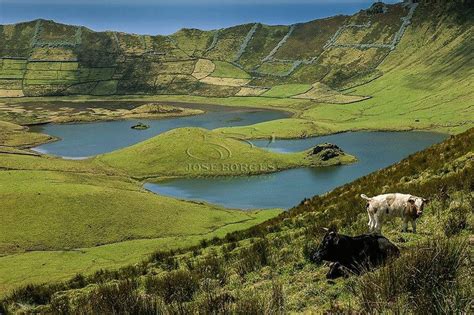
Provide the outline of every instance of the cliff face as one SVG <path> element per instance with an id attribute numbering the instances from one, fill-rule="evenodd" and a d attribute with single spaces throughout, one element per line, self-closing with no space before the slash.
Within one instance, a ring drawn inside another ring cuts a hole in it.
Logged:
<path id="1" fill-rule="evenodd" d="M 392 52 L 398 50 L 406 30 L 415 22 L 419 25 L 432 22 L 431 13 L 437 10 L 441 13 L 448 4 L 432 3 L 428 1 L 417 3 L 410 2 L 393 5 L 376 6 L 351 16 L 339 16 L 288 26 L 270 26 L 259 24 L 248 24 L 212 31 L 203 31 L 195 29 L 183 29 L 170 36 L 137 35 L 114 32 L 95 32 L 80 26 L 65 25 L 45 20 L 0 26 L 0 96 L 25 96 L 85 94 L 101 95 L 124 94 L 182 94 L 212 96 L 261 95 L 267 88 L 277 84 L 322 82 L 333 88 L 345 88 L 373 80 L 383 74 L 378 67 Z M 464 31 L 469 31 L 473 23 L 467 18 L 454 18 Z M 459 7 L 471 8 L 470 1 L 460 1 L 449 5 L 451 11 L 459 12 Z"/>

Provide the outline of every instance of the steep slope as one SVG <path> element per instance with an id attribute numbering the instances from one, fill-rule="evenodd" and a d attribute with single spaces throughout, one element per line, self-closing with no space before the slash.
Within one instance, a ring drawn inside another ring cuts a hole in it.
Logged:
<path id="1" fill-rule="evenodd" d="M 198 59 L 203 58 L 233 64 L 251 74 L 254 79 L 249 85 L 267 86 L 288 81 L 312 84 L 320 80 L 331 85 L 339 85 L 355 73 L 371 72 L 396 45 L 406 25 L 403 19 L 409 20 L 417 4 L 406 3 L 385 6 L 385 11 L 364 10 L 352 16 L 340 16 L 287 26 L 268 26 L 257 23 L 241 25 L 213 31 L 203 31 L 192 29 L 184 29 L 170 36 L 159 36 L 138 35 L 113 32 L 94 32 L 84 27 L 61 24 L 45 20 L 39 20 L 11 25 L 0 25 L 0 84 L 0 96 L 21 96 L 85 94 L 100 95 L 125 94 L 185 94 L 227 96 L 236 95 L 240 90 L 228 85 L 198 80 L 191 75 Z"/>
<path id="2" fill-rule="evenodd" d="M 16 291 L 2 302 L 4 309 L 43 312 L 148 312 L 183 313 L 241 312 L 245 313 L 282 312 L 343 312 L 358 312 L 369 309 L 385 312 L 402 311 L 408 313 L 423 310 L 428 314 L 446 310 L 463 313 L 468 310 L 472 294 L 466 243 L 461 240 L 471 233 L 474 219 L 472 211 L 474 128 L 411 156 L 392 166 L 361 178 L 322 196 L 316 196 L 275 218 L 248 230 L 229 234 L 224 239 L 176 252 L 157 252 L 143 263 L 113 272 L 101 272 L 89 277 L 78 276 L 68 282 L 39 286 L 29 286 Z M 418 225 L 419 234 L 401 233 L 399 222 L 389 222 L 384 227 L 385 235 L 401 248 L 404 255 L 392 266 L 403 273 L 387 268 L 361 278 L 340 279 L 335 282 L 327 282 L 324 277 L 327 267 L 312 264 L 306 258 L 317 245 L 324 232 L 321 227 L 336 226 L 344 233 L 355 234 L 366 232 L 366 213 L 359 193 L 374 194 L 392 191 L 406 192 L 432 199 Z M 390 300 L 376 300 L 371 309 L 364 289 L 378 290 L 382 286 L 392 293 Z M 431 259 L 436 259 L 436 268 L 430 267 Z M 402 267 L 408 264 L 416 264 L 413 269 Z M 419 287 L 412 286 L 415 277 Z M 432 288 L 435 280 L 438 291 Z M 412 281 L 404 282 L 405 276 Z M 119 296 L 128 296 L 122 301 Z M 409 292 L 409 299 L 403 294 Z M 370 281 L 378 281 L 374 286 Z"/>

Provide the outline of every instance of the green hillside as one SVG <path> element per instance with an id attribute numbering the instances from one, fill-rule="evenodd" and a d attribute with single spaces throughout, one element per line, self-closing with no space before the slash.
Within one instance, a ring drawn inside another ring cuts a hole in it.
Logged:
<path id="1" fill-rule="evenodd" d="M 470 0 L 409 0 L 389 5 L 378 3 L 351 16 L 340 15 L 293 25 L 246 24 L 215 30 L 183 29 L 169 36 L 102 32 L 41 19 L 17 24 L 0 25 L 0 313 L 89 314 L 268 314 L 301 313 L 353 314 L 363 313 L 406 314 L 468 313 L 472 311 L 472 249 L 474 194 L 474 112 L 472 86 L 474 74 L 474 7 Z M 144 183 L 179 177 L 245 176 L 275 172 L 291 168 L 332 166 L 356 162 L 356 157 L 338 150 L 334 157 L 308 150 L 294 153 L 278 153 L 252 146 L 251 139 L 302 139 L 314 136 L 361 130 L 378 131 L 426 130 L 452 134 L 446 141 L 408 157 L 394 165 L 358 179 L 325 194 L 306 199 L 288 211 L 277 209 L 245 211 L 162 196 L 142 188 Z M 171 130 L 128 147 L 82 160 L 67 160 L 32 151 L 32 147 L 59 139 L 27 129 L 34 124 L 104 121 L 126 119 L 154 119 L 194 115 L 225 108 L 211 105 L 227 106 L 229 110 L 275 110 L 288 112 L 288 117 L 254 124 L 210 130 L 192 127 Z M 374 195 L 387 192 L 407 192 L 432 200 L 419 221 L 417 234 L 400 232 L 399 221 L 384 224 L 384 234 L 402 250 L 402 256 L 390 266 L 364 276 L 327 281 L 324 276 L 329 266 L 312 264 L 307 257 L 323 237 L 323 227 L 337 227 L 342 233 L 353 235 L 367 232 L 367 214 L 359 194 Z"/>
<path id="2" fill-rule="evenodd" d="M 223 175 L 232 176 L 270 173 L 285 169 L 298 167 L 323 166 L 346 164 L 356 161 L 355 157 L 348 154 L 342 154 L 330 159 L 323 159 L 318 155 L 310 155 L 309 151 L 288 154 L 276 153 L 256 147 L 249 143 L 230 138 L 218 133 L 198 128 L 178 128 L 132 146 L 99 156 L 94 159 L 94 163 L 104 164 L 123 171 L 136 178 L 147 179 L 170 177 L 197 177 Z"/>
<path id="3" fill-rule="evenodd" d="M 43 20 L 0 26 L 0 68 L 0 119 L 18 123 L 45 122 L 42 111 L 32 110 L 27 119 L 18 114 L 38 96 L 48 96 L 45 101 L 55 103 L 53 96 L 68 96 L 81 100 L 88 96 L 117 98 L 152 97 L 153 101 L 162 100 L 199 102 L 214 98 L 211 103 L 292 109 L 297 104 L 304 105 L 291 119 L 303 119 L 303 123 L 296 128 L 290 121 L 279 126 L 265 126 L 277 137 L 298 137 L 302 134 L 309 136 L 324 133 L 323 128 L 314 128 L 315 124 L 330 124 L 332 131 L 371 129 L 407 130 L 416 129 L 456 133 L 466 130 L 472 123 L 473 110 L 470 104 L 473 51 L 470 39 L 473 29 L 472 6 L 462 1 L 441 2 L 421 1 L 415 3 L 407 2 L 385 6 L 383 13 L 373 9 L 363 10 L 352 16 L 340 16 L 287 26 L 268 26 L 260 24 L 247 24 L 214 31 L 205 31 L 184 29 L 170 36 L 135 35 L 112 32 L 94 32 L 83 27 L 66 25 Z M 66 113 L 57 108 L 54 116 L 67 117 Z M 267 137 L 273 135 L 258 129 L 258 134 Z M 242 136 L 250 137 L 251 126 Z"/>
<path id="4" fill-rule="evenodd" d="M 64 279 L 80 272 L 90 272 L 90 268 L 97 270 L 106 267 L 115 267 L 141 259 L 158 247 L 170 248 L 198 242 L 201 238 L 208 238 L 253 225 L 276 214 L 279 210 L 247 212 L 227 209 L 207 204 L 182 201 L 153 194 L 142 188 L 140 183 L 133 180 L 126 175 L 108 167 L 87 161 L 74 161 L 42 156 L 26 151 L 11 148 L 7 150 L 0 150 L 0 194 L 2 201 L 0 236 L 0 292 L 16 287 L 27 279 L 35 281 L 47 281 Z M 60 270 L 55 270 L 63 261 L 79 254 L 73 261 L 68 262 Z M 31 268 L 41 261 L 42 265 Z"/>
<path id="5" fill-rule="evenodd" d="M 17 290 L 3 300 L 3 308 L 11 311 L 64 312 L 92 313 L 96 312 L 209 313 L 216 312 L 269 313 L 278 312 L 394 312 L 437 313 L 442 310 L 450 312 L 468 312 L 472 294 L 472 276 L 468 255 L 472 250 L 464 240 L 471 233 L 474 222 L 472 207 L 474 128 L 466 132 L 409 157 L 394 165 L 359 179 L 322 196 L 316 196 L 273 219 L 244 231 L 228 234 L 225 238 L 174 252 L 159 251 L 143 262 L 114 272 L 99 272 L 91 276 L 78 275 L 69 281 L 56 284 L 28 286 Z M 358 197 L 360 193 L 375 194 L 382 188 L 382 192 L 405 191 L 432 199 L 420 220 L 418 234 L 400 233 L 400 222 L 388 222 L 384 228 L 385 235 L 401 248 L 402 256 L 392 265 L 359 278 L 352 277 L 328 282 L 323 278 L 328 266 L 313 264 L 306 258 L 324 234 L 322 227 L 335 226 L 343 233 L 356 234 L 366 231 L 366 215 L 363 202 Z"/>
<path id="6" fill-rule="evenodd" d="M 128 34 L 116 32 L 95 32 L 80 26 L 65 25 L 46 20 L 38 20 L 17 24 L 0 26 L 0 40 L 4 43 L 0 49 L 0 96 L 21 96 L 86 94 L 97 95 L 130 94 L 142 93 L 151 94 L 201 94 L 210 88 L 207 83 L 200 83 L 191 76 L 194 66 L 199 58 L 214 60 L 226 68 L 224 61 L 244 70 L 240 71 L 216 68 L 216 77 L 228 76 L 236 78 L 249 77 L 255 78 L 252 85 L 269 84 L 288 82 L 312 84 L 319 81 L 338 87 L 351 80 L 352 76 L 374 71 L 380 63 L 396 46 L 405 28 L 401 18 L 411 19 L 413 13 L 422 14 L 430 10 L 429 6 L 416 9 L 416 5 L 395 4 L 387 6 L 386 13 L 375 13 L 369 10 L 364 10 L 352 16 L 340 16 L 287 26 L 270 26 L 259 24 L 248 24 L 212 31 L 202 31 L 194 29 L 183 29 L 169 36 L 153 36 Z M 229 90 L 224 96 L 236 95 L 236 91 Z"/>

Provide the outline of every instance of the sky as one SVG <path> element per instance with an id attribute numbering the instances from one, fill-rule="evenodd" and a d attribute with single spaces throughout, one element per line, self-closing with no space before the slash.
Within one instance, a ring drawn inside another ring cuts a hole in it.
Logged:
<path id="1" fill-rule="evenodd" d="M 352 14 L 362 9 L 368 8 L 375 0 L 173 0 L 169 1 L 157 0 L 0 0 L 0 24 L 8 24 L 32 20 L 39 18 L 48 19 L 67 24 L 82 25 L 97 31 L 109 30 L 152 35 L 161 34 L 165 35 L 173 33 L 182 28 L 216 29 L 246 23 L 259 22 L 267 24 L 291 24 L 341 14 Z M 396 0 L 385 0 L 386 3 L 399 2 Z"/>

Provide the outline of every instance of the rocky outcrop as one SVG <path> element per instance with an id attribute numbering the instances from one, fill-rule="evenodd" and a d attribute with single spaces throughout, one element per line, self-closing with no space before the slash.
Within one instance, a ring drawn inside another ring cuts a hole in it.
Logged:
<path id="1" fill-rule="evenodd" d="M 312 149 L 310 150 L 309 155 L 309 156 L 317 158 L 323 161 L 327 161 L 328 160 L 345 154 L 343 150 L 336 145 L 334 144 L 328 143 L 324 143 L 322 144 L 317 145 Z"/>

